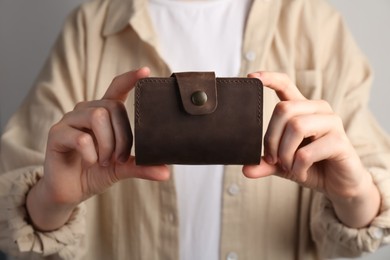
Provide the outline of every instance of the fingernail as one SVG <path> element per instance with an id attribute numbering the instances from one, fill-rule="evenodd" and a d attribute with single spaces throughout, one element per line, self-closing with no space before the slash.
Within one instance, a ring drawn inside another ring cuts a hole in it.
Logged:
<path id="1" fill-rule="evenodd" d="M 149 67 L 145 66 L 143 66 L 139 68 L 138 67 L 137 71 L 146 70 L 147 70 L 149 74 L 150 70 Z"/>
<path id="2" fill-rule="evenodd" d="M 106 167 L 107 167 L 111 164 L 110 163 L 109 161 L 105 161 L 101 163 L 101 166 Z"/>
<path id="3" fill-rule="evenodd" d="M 257 72 L 253 72 L 246 75 L 251 78 L 256 78 L 260 77 L 260 74 Z"/>
<path id="4" fill-rule="evenodd" d="M 273 157 L 270 155 L 266 155 L 264 158 L 267 163 L 270 164 L 274 164 Z"/>

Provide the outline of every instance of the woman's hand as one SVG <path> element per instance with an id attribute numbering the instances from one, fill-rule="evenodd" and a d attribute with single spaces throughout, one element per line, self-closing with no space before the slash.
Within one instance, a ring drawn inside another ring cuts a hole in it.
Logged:
<path id="1" fill-rule="evenodd" d="M 28 196 L 27 205 L 30 216 L 34 224 L 41 230 L 52 230 L 61 226 L 66 222 L 74 208 L 81 202 L 94 195 L 102 192 L 120 180 L 133 177 L 154 180 L 166 180 L 169 176 L 169 170 L 165 165 L 149 167 L 136 166 L 134 157 L 130 155 L 133 138 L 130 124 L 124 104 L 129 93 L 133 88 L 138 79 L 149 76 L 149 68 L 143 68 L 136 71 L 131 71 L 119 76 L 114 79 L 101 100 L 90 101 L 77 104 L 74 110 L 68 113 L 55 125 L 51 129 L 49 133 L 44 169 L 44 177 L 33 187 Z"/>
<path id="2" fill-rule="evenodd" d="M 252 178 L 264 177 L 274 174 L 296 182 L 306 187 L 317 190 L 325 194 L 332 202 L 339 218 L 349 226 L 358 227 L 368 225 L 378 212 L 380 203 L 379 193 L 373 182 L 371 176 L 364 167 L 348 138 L 345 132 L 342 120 L 333 111 L 327 102 L 320 100 L 307 100 L 285 74 L 266 72 L 251 73 L 248 77 L 256 77 L 262 80 L 263 84 L 275 91 L 281 101 L 276 105 L 264 138 L 264 156 L 259 166 L 244 166 L 243 171 L 246 176 Z"/>

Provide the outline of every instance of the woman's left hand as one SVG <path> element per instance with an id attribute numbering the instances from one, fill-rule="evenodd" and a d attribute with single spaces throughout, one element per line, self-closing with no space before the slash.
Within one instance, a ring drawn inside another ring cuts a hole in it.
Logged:
<path id="1" fill-rule="evenodd" d="M 264 137 L 264 155 L 259 166 L 244 166 L 243 171 L 245 176 L 252 178 L 257 178 L 275 174 L 298 183 L 304 186 L 324 193 L 333 203 L 343 207 L 349 202 L 359 202 L 370 194 L 376 198 L 377 203 L 375 211 L 376 216 L 380 202 L 379 193 L 369 173 L 364 167 L 360 159 L 345 132 L 341 118 L 335 113 L 327 102 L 322 100 L 309 100 L 304 97 L 287 75 L 273 72 L 259 72 L 248 75 L 260 79 L 265 86 L 275 91 L 281 101 L 276 105 L 267 130 Z"/>

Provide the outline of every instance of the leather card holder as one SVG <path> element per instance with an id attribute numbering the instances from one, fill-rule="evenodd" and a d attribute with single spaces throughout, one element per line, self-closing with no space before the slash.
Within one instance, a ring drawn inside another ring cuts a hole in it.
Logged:
<path id="1" fill-rule="evenodd" d="M 140 79 L 137 83 L 135 88 L 135 152 L 137 165 L 183 164 L 200 165 L 216 164 L 231 165 L 238 165 L 259 164 L 261 155 L 263 114 L 263 86 L 260 80 L 255 78 L 216 78 L 214 72 L 182 72 L 173 73 L 171 77 L 161 78 L 152 77 Z"/>

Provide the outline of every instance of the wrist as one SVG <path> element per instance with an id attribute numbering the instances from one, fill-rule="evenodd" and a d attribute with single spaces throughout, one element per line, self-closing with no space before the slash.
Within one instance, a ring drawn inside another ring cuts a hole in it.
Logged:
<path id="1" fill-rule="evenodd" d="M 330 200 L 334 208 L 336 214 L 340 221 L 346 225 L 352 228 L 362 228 L 368 226 L 374 219 L 379 214 L 381 202 L 381 197 L 379 191 L 370 174 L 367 171 L 366 177 L 361 183 L 353 192 L 349 192 L 341 196 L 327 196 Z"/>
<path id="2" fill-rule="evenodd" d="M 50 231 L 55 230 L 63 226 L 67 222 L 73 211 L 76 208 L 77 204 L 71 204 L 63 203 L 59 201 L 52 197 L 45 187 L 43 180 L 44 179 L 40 179 L 31 189 L 27 194 L 26 203 L 26 207 L 31 223 L 37 230 L 44 231 Z"/>

